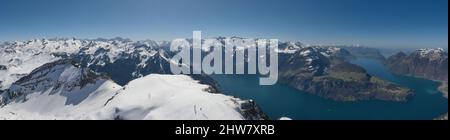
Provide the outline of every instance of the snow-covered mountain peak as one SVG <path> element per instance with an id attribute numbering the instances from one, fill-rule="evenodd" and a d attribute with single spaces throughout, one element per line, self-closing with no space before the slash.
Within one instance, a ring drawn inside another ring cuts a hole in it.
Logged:
<path id="1" fill-rule="evenodd" d="M 447 58 L 448 57 L 448 53 L 442 48 L 423 48 L 425 49 L 420 49 L 413 53 L 419 56 L 420 58 L 424 59 L 428 59 L 432 61 L 437 60 L 442 60 Z"/>
<path id="2" fill-rule="evenodd" d="M 111 101 L 107 103 L 108 108 L 107 112 L 114 112 L 115 118 L 120 119 L 184 119 L 200 120 L 211 119 L 262 119 L 256 114 L 249 114 L 254 107 L 245 108 L 245 104 L 251 104 L 251 101 L 246 101 L 221 94 L 212 94 L 207 92 L 208 85 L 203 85 L 192 79 L 191 77 L 183 75 L 168 75 L 150 74 L 150 75 L 134 80 L 127 84 Z"/>
<path id="3" fill-rule="evenodd" d="M 321 53 L 326 56 L 330 56 L 339 52 L 340 50 L 341 52 L 341 48 L 335 47 L 326 47 L 328 48 L 324 49 L 323 53 L 322 51 Z"/>
<path id="4" fill-rule="evenodd" d="M 279 53 L 284 53 L 291 54 L 296 52 L 305 47 L 304 46 L 302 43 L 298 42 L 281 42 L 283 43 L 279 43 L 278 49 L 276 51 Z"/>
<path id="5" fill-rule="evenodd" d="M 104 83 L 110 79 L 85 68 L 82 68 L 77 64 L 69 60 L 60 60 L 58 61 L 46 64 L 34 70 L 29 74 L 21 78 L 12 84 L 10 88 L 6 92 L 5 99 L 15 101 L 26 101 L 28 94 L 37 93 L 35 92 L 54 94 L 59 94 L 63 95 L 67 94 L 72 93 L 82 94 L 80 90 L 86 86 L 93 86 Z"/>
<path id="6" fill-rule="evenodd" d="M 165 44 L 167 46 L 167 42 L 159 43 L 151 40 L 137 41 L 132 41 L 128 39 L 117 38 L 113 39 L 105 39 L 85 40 L 72 38 L 68 39 L 64 38 L 57 38 L 53 39 L 36 39 L 24 42 L 15 42 L 11 43 L 7 42 L 0 47 L 0 65 L 5 68 L 0 69 L 0 89 L 8 88 L 12 83 L 41 65 L 58 60 L 67 58 L 74 57 L 87 66 L 91 66 L 96 67 L 114 63 L 118 60 L 122 59 L 132 59 L 137 62 L 135 67 L 145 67 L 147 62 L 154 57 L 158 57 L 169 58 L 166 53 L 162 52 L 169 49 L 159 45 Z"/>
<path id="7" fill-rule="evenodd" d="M 32 83 L 40 83 L 55 80 L 65 83 L 72 83 L 68 81 L 77 81 L 75 77 L 84 71 L 75 65 L 63 64 L 58 64 L 51 67 L 41 68 L 35 71 L 30 78 L 25 78 L 17 83 L 19 87 L 14 86 L 9 89 L 6 94 L 0 95 L 0 99 L 4 106 L 0 108 L 0 119 L 129 119 L 133 120 L 140 119 L 180 119 L 184 120 L 227 119 L 235 120 L 248 119 L 266 119 L 266 117 L 258 108 L 253 101 L 243 100 L 226 95 L 209 93 L 207 89 L 210 86 L 201 84 L 197 81 L 186 75 L 167 75 L 151 74 L 146 76 L 132 81 L 122 87 L 107 79 L 96 78 L 92 83 L 85 86 L 80 86 L 74 90 L 54 90 L 60 88 L 65 85 L 35 84 L 38 88 L 32 89 Z M 26 86 L 30 87 L 27 95 L 19 95 L 12 91 Z M 46 71 L 47 68 L 52 71 Z"/>
<path id="8" fill-rule="evenodd" d="M 418 52 L 420 54 L 423 56 L 436 54 L 440 54 L 445 53 L 445 50 L 442 48 L 421 48 L 423 49 L 419 49 Z"/>

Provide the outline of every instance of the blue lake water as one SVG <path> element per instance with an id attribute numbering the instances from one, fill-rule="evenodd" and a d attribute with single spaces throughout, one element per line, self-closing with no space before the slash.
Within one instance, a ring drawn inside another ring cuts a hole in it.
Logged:
<path id="1" fill-rule="evenodd" d="M 364 59 L 359 59 L 352 62 L 364 67 L 371 75 L 377 76 L 392 82 L 415 90 L 416 94 L 410 101 L 402 103 L 397 102 L 375 101 L 340 102 L 324 99 L 320 97 L 302 92 L 288 86 L 280 84 L 269 86 L 259 86 L 259 77 L 247 75 L 213 75 L 212 77 L 219 82 L 221 91 L 225 94 L 235 96 L 244 99 L 253 99 L 271 119 L 277 119 L 284 116 L 294 119 L 305 120 L 346 120 L 350 119 L 363 120 L 429 120 L 448 112 L 448 100 L 442 96 L 442 93 L 437 90 L 439 83 L 434 81 L 418 78 L 395 75 L 390 72 L 378 60 Z"/>

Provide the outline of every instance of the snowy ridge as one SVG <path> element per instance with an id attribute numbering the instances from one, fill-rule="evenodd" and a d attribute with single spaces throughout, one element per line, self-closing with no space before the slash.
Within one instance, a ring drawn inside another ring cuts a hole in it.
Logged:
<path id="1" fill-rule="evenodd" d="M 281 53 L 293 54 L 294 53 L 298 51 L 303 48 L 304 48 L 303 44 L 299 42 L 287 42 L 283 43 L 279 43 L 279 46 L 277 50 L 276 48 L 276 52 Z"/>
<path id="2" fill-rule="evenodd" d="M 166 74 L 170 74 L 169 66 L 171 62 L 170 59 L 174 52 L 169 51 L 170 42 L 166 41 L 154 41 L 150 40 L 136 41 L 132 41 L 128 39 L 117 38 L 111 39 L 98 39 L 92 40 L 71 38 L 67 39 L 36 39 L 24 42 L 4 42 L 0 48 L 0 85 L 0 90 L 7 89 L 15 81 L 28 74 L 34 69 L 44 64 L 66 58 L 74 58 L 84 66 L 88 67 L 98 72 L 103 72 L 117 74 L 112 76 L 113 80 L 121 85 L 125 84 L 131 80 L 153 73 Z M 303 58 L 309 63 L 317 59 L 317 55 L 307 56 L 309 51 L 319 52 L 323 56 L 328 57 L 345 56 L 351 54 L 341 53 L 345 50 L 337 47 L 329 46 L 306 46 L 299 42 L 280 42 L 279 47 L 276 51 L 281 54 L 294 55 L 301 50 L 301 55 L 305 55 Z M 236 41 L 246 38 L 234 37 L 227 38 L 225 37 L 218 37 L 219 45 L 225 46 L 225 40 Z M 114 69 L 119 69 L 126 72 L 126 76 L 122 76 L 119 80 L 117 77 L 118 72 Z M 256 46 L 246 46 L 235 49 L 242 51 L 246 48 Z M 209 51 L 209 48 L 203 51 Z"/>
<path id="3" fill-rule="evenodd" d="M 112 97 L 115 91 L 121 87 L 104 77 L 85 69 L 81 68 L 76 65 L 72 64 L 68 61 L 58 61 L 56 62 L 47 64 L 38 68 L 29 75 L 22 78 L 15 83 L 1 95 L 0 104 L 0 119 L 62 119 L 68 117 L 67 119 L 75 119 L 84 116 L 90 112 L 99 111 L 95 107 L 101 106 L 103 101 L 100 99 Z"/>
<path id="4" fill-rule="evenodd" d="M 212 94 L 208 92 L 211 84 L 203 85 L 189 76 L 171 75 L 157 75 L 161 74 L 170 74 L 169 66 L 171 57 L 175 52 L 169 52 L 170 43 L 166 41 L 157 42 L 152 40 L 136 41 L 120 38 L 87 40 L 73 39 L 37 39 L 24 42 L 5 42 L 0 48 L 0 92 L 4 92 L 0 96 L 0 119 L 266 119 L 265 115 L 261 112 L 253 101 L 242 100 L 220 94 Z M 290 56 L 297 61 L 301 61 L 301 69 L 312 74 L 320 74 L 326 72 L 327 63 L 324 58 L 339 57 L 344 50 L 334 47 L 318 47 L 310 46 L 306 47 L 298 42 L 284 42 L 279 45 L 278 53 Z M 236 41 L 240 37 L 217 38 L 222 45 L 226 39 Z M 96 72 L 109 74 L 110 78 L 97 74 Z M 252 46 L 244 46 L 236 49 L 240 51 Z M 183 112 L 181 116 L 178 112 Z"/>
<path id="5" fill-rule="evenodd" d="M 413 52 L 419 56 L 421 57 L 419 58 L 426 58 L 432 61 L 433 60 L 444 59 L 448 57 L 448 55 L 443 48 L 438 48 L 434 49 L 430 48 L 423 48 L 425 49 L 420 49 L 415 52 Z"/>
<path id="6" fill-rule="evenodd" d="M 237 120 L 246 119 L 265 119 L 264 115 L 258 111 L 252 101 L 247 101 L 221 94 L 214 94 L 207 92 L 208 85 L 200 84 L 189 76 L 181 75 L 164 75 L 152 74 L 132 81 L 123 87 L 100 75 L 80 67 L 76 64 L 62 60 L 53 63 L 47 64 L 35 70 L 29 75 L 22 78 L 11 86 L 5 93 L 0 95 L 0 101 L 3 105 L 0 108 L 0 119 L 130 119 L 134 120 L 139 119 L 184 119 L 182 120 L 227 119 Z M 259 112 L 257 115 L 253 112 Z"/>
<path id="7" fill-rule="evenodd" d="M 72 57 L 84 57 L 79 59 L 85 61 L 88 66 L 94 65 L 103 66 L 109 63 L 113 63 L 119 59 L 133 57 L 133 56 L 138 57 L 141 62 L 138 66 L 145 67 L 146 60 L 154 56 L 162 50 L 161 45 L 165 46 L 168 42 L 157 42 L 149 40 L 143 41 L 137 41 L 135 42 L 125 39 L 118 38 L 112 39 L 82 40 L 71 38 L 73 39 L 36 39 L 24 42 L 5 42 L 0 49 L 0 89 L 6 89 L 14 82 L 30 72 L 34 69 L 44 64 L 65 58 Z"/>
<path id="8" fill-rule="evenodd" d="M 114 113 L 112 114 L 107 114 L 108 117 L 114 116 L 117 119 L 170 119 L 191 119 L 195 120 L 216 119 L 229 119 L 236 120 L 245 119 L 239 110 L 240 110 L 240 104 L 244 103 L 244 101 L 221 94 L 210 94 L 204 90 L 209 87 L 206 85 L 201 85 L 187 76 L 163 75 L 156 75 L 153 74 L 134 80 L 124 87 L 124 90 L 120 91 L 106 106 L 106 113 Z"/>
<path id="9" fill-rule="evenodd" d="M 321 53 L 322 55 L 327 56 L 327 57 L 332 56 L 340 52 L 338 51 L 341 51 L 341 48 L 333 47 L 327 47 L 326 49 L 325 47 Z"/>
<path id="10" fill-rule="evenodd" d="M 305 47 L 307 48 L 303 48 L 296 53 L 300 56 L 299 58 L 304 61 L 304 66 L 302 67 L 300 67 L 304 69 L 304 71 L 312 72 L 311 73 L 315 74 L 317 71 L 321 66 L 316 64 L 320 63 L 319 62 L 322 55 L 317 48 L 311 47 Z"/>

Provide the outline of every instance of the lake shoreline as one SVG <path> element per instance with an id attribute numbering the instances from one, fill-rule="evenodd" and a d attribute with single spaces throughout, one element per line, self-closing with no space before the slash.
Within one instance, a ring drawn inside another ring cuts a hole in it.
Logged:
<path id="1" fill-rule="evenodd" d="M 417 92 L 414 97 L 407 102 L 391 102 L 375 100 L 360 101 L 354 102 L 340 102 L 323 98 L 319 96 L 300 91 L 290 86 L 281 83 L 271 86 L 259 86 L 259 76 L 249 75 L 213 75 L 212 77 L 220 86 L 220 90 L 223 94 L 245 99 L 251 99 L 255 101 L 262 110 L 265 113 L 272 119 L 284 117 L 288 117 L 294 120 L 432 120 L 448 112 L 448 99 L 442 98 L 442 94 L 438 89 L 440 82 L 425 79 L 393 74 L 386 69 L 379 61 L 375 61 L 364 59 L 356 63 L 362 65 L 368 70 L 369 74 L 382 78 L 396 84 L 413 89 Z"/>
<path id="2" fill-rule="evenodd" d="M 419 76 L 411 74 L 407 74 L 397 73 L 390 70 L 388 71 L 392 72 L 395 75 L 411 77 L 415 78 L 419 78 L 429 80 L 440 83 L 438 87 L 437 86 L 437 91 L 441 92 L 443 97 L 447 99 L 448 99 L 448 81 L 438 80 L 428 78 L 423 76 Z M 435 118 L 432 120 L 448 120 L 448 110 L 447 113 L 446 113 Z M 382 64 L 385 66 L 387 66 L 384 63 Z"/>
<path id="3" fill-rule="evenodd" d="M 441 84 L 438 88 L 438 90 L 442 92 L 444 97 L 448 99 L 448 82 L 445 82 L 441 81 Z"/>
<path id="4" fill-rule="evenodd" d="M 442 82 L 438 89 L 442 92 L 444 97 L 448 99 L 448 82 Z M 436 120 L 448 120 L 448 113 L 445 114 L 435 119 Z"/>
<path id="5" fill-rule="evenodd" d="M 440 116 L 434 119 L 435 120 L 448 120 L 448 113 L 445 114 Z"/>

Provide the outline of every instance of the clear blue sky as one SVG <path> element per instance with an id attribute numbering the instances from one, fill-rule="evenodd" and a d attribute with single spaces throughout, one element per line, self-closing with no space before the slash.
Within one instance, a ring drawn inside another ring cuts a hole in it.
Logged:
<path id="1" fill-rule="evenodd" d="M 282 40 L 300 41 L 310 44 L 359 44 L 380 47 L 448 47 L 448 0 L 0 0 L 0 41 L 23 40 L 38 38 L 69 37 L 84 38 L 110 38 L 119 36 L 136 40 L 146 39 L 161 40 L 170 40 L 180 37 L 191 38 L 193 30 L 202 30 L 205 36 L 209 37 L 222 36 L 239 36 L 253 38 L 274 38 Z"/>

